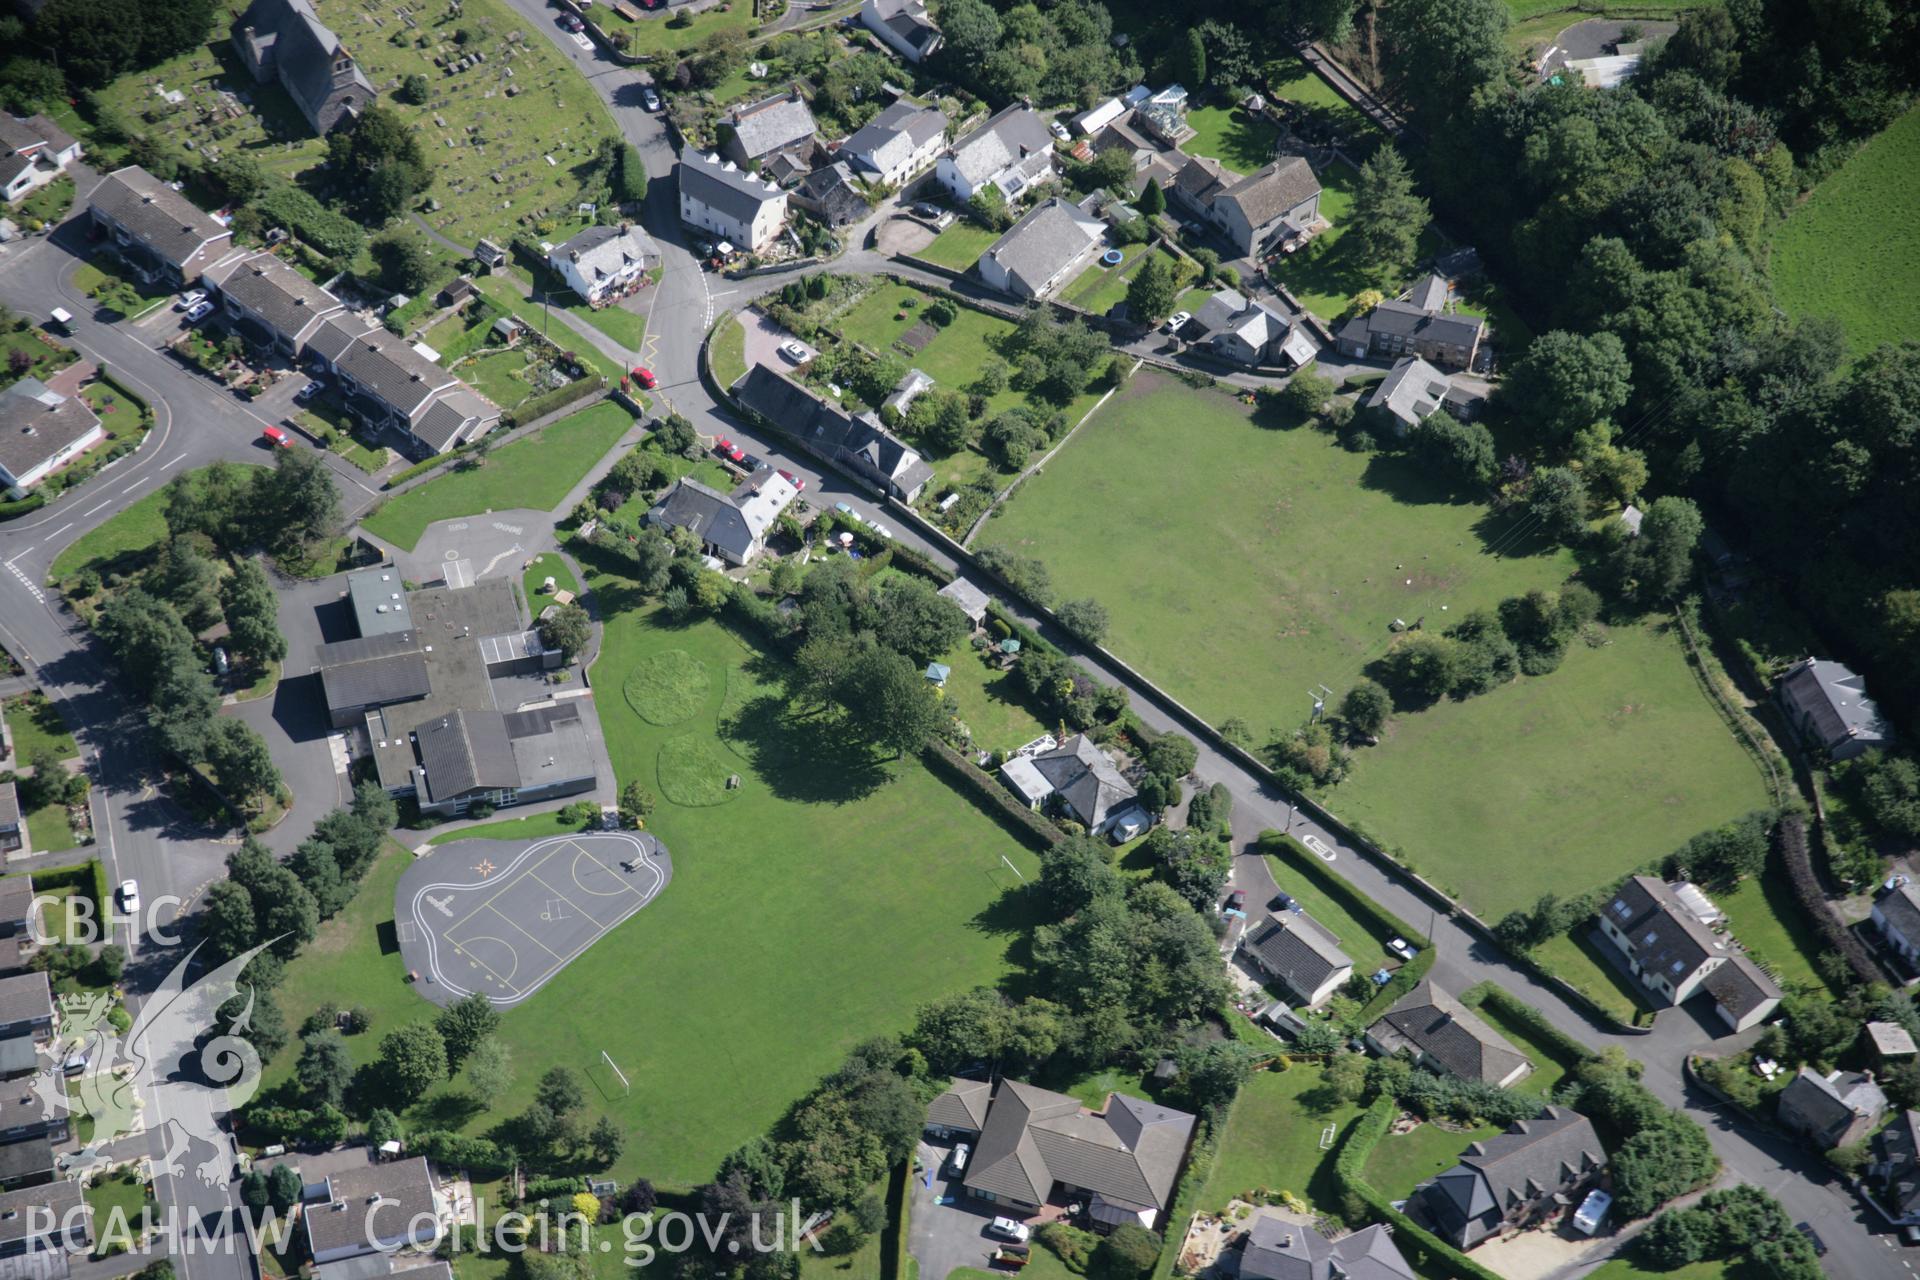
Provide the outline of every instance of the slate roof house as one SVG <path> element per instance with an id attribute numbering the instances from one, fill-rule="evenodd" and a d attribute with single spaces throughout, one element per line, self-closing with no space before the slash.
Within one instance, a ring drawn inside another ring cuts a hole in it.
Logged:
<path id="1" fill-rule="evenodd" d="M 1804 1065 L 1777 1098 L 1777 1116 L 1783 1127 L 1807 1137 L 1823 1150 L 1850 1145 L 1863 1139 L 1883 1119 L 1889 1102 L 1870 1073 L 1835 1070 L 1823 1075 Z"/>
<path id="2" fill-rule="evenodd" d="M 1028 212 L 983 253 L 976 264 L 982 279 L 991 287 L 1022 299 L 1032 300 L 1045 297 L 1073 274 L 1104 241 L 1105 223 L 1068 201 L 1057 197 L 1044 201 Z"/>
<path id="3" fill-rule="evenodd" d="M 1599 1175 L 1608 1158 L 1588 1118 L 1562 1108 L 1547 1106 L 1533 1119 L 1514 1123 L 1505 1133 L 1473 1144 L 1461 1155 L 1459 1163 L 1416 1189 L 1408 1207 L 1410 1212 L 1417 1206 L 1437 1234 L 1459 1249 L 1470 1249 L 1509 1226 L 1521 1227 L 1568 1205 Z"/>
<path id="4" fill-rule="evenodd" d="M 838 161 L 808 173 L 787 195 L 790 203 L 815 215 L 833 227 L 845 226 L 865 216 L 870 207 L 849 163 Z"/>
<path id="5" fill-rule="evenodd" d="M 92 1213 L 76 1180 L 64 1179 L 48 1185 L 0 1193 L 0 1259 L 23 1257 L 29 1254 L 83 1252 L 93 1244 Z M 64 1257 L 52 1275 L 67 1275 Z M 36 1270 L 21 1269 L 16 1275 L 41 1274 Z"/>
<path id="6" fill-rule="evenodd" d="M 0 200 L 10 204 L 53 182 L 68 166 L 82 155 L 81 144 L 43 115 L 38 114 L 22 119 L 0 111 Z"/>
<path id="7" fill-rule="evenodd" d="M 758 165 L 776 153 L 808 143 L 816 133 L 816 124 L 806 101 L 797 90 L 791 90 L 733 108 L 721 120 L 721 154 L 743 169 Z"/>
<path id="8" fill-rule="evenodd" d="M 1703 986 L 1714 1002 L 1716 1012 L 1732 1032 L 1743 1031 L 1766 1020 L 1779 1006 L 1784 994 L 1775 980 L 1744 954 L 1730 955 L 1728 962 L 1707 975 Z"/>
<path id="9" fill-rule="evenodd" d="M 1122 775 L 1103 749 L 1084 734 L 1076 734 L 1053 749 L 1036 753 L 1029 758 L 1034 769 L 1048 782 L 1049 796 L 1093 835 L 1112 834 L 1117 843 L 1136 835 L 1147 826 L 1146 814 L 1135 801 L 1136 790 Z"/>
<path id="10" fill-rule="evenodd" d="M 296 356 L 312 337 L 324 319 L 345 313 L 345 304 L 268 250 L 213 267 L 203 279 L 219 296 L 230 320 L 258 345 L 273 348 L 287 356 Z"/>
<path id="11" fill-rule="evenodd" d="M 502 410 L 411 346 L 379 325 L 345 313 L 324 319 L 307 341 L 306 354 L 338 380 L 350 410 L 375 429 L 391 429 L 403 435 L 414 450 L 430 457 L 486 435 L 498 423 Z"/>
<path id="12" fill-rule="evenodd" d="M 935 163 L 946 139 L 947 117 L 937 108 L 919 105 L 902 98 L 893 102 L 845 141 L 840 151 L 863 169 L 877 176 L 881 182 L 898 187 Z"/>
<path id="13" fill-rule="evenodd" d="M 1400 999 L 1366 1032 L 1366 1043 L 1375 1052 L 1387 1057 L 1405 1051 L 1421 1066 L 1468 1081 L 1507 1088 L 1530 1073 L 1533 1064 L 1520 1050 L 1459 1001 L 1426 978 Z"/>
<path id="14" fill-rule="evenodd" d="M 1417 355 L 1400 358 L 1365 402 L 1365 407 L 1385 416 L 1400 437 L 1439 410 L 1444 409 L 1459 420 L 1468 420 L 1476 414 L 1483 400 L 1481 395 L 1464 387 Z"/>
<path id="15" fill-rule="evenodd" d="M 1331 1242 L 1312 1227 L 1293 1223 L 1267 1213 L 1257 1217 L 1242 1243 L 1238 1274 L 1245 1280 L 1414 1280 L 1415 1273 L 1397 1250 L 1388 1227 L 1378 1223 Z"/>
<path id="16" fill-rule="evenodd" d="M 1920 887 L 1910 882 L 1897 885 L 1892 891 L 1883 893 L 1871 910 L 1871 919 L 1888 945 L 1910 963 L 1920 962 Z"/>
<path id="17" fill-rule="evenodd" d="M 393 1253 L 403 1249 L 430 1250 L 442 1234 L 449 1212 L 424 1158 L 417 1158 L 371 1165 L 331 1174 L 311 1188 L 302 1215 L 313 1261 L 319 1266 L 375 1252 Z"/>
<path id="18" fill-rule="evenodd" d="M 1242 255 L 1257 255 L 1305 236 L 1318 220 L 1321 186 L 1304 156 L 1279 159 L 1242 178 L 1210 158 L 1193 157 L 1177 172 L 1169 195 L 1209 222 Z"/>
<path id="19" fill-rule="evenodd" d="M 11 780 L 0 782 L 0 856 L 23 848 L 23 828 L 15 783 Z M 0 911 L 0 937 L 8 937 L 22 930 L 13 928 L 14 922 L 6 911 Z M 5 895 L 0 895 L 0 906 L 13 905 Z M 19 917 L 20 924 L 24 927 L 25 915 Z M 31 898 L 30 886 L 25 896 Z M 7 884 L 5 880 L 0 880 L 0 885 Z"/>
<path id="20" fill-rule="evenodd" d="M 1003 1078 L 983 1101 L 984 1082 L 958 1079 L 929 1106 L 928 1126 L 951 1138 L 978 1135 L 962 1182 L 965 1193 L 1025 1218 L 1049 1204 L 1084 1203 L 1093 1222 L 1106 1230 L 1130 1222 L 1152 1230 L 1170 1204 L 1196 1121 L 1194 1116 L 1117 1092 L 1109 1095 L 1102 1111 L 1090 1111 L 1075 1099 Z"/>
<path id="21" fill-rule="evenodd" d="M 625 296 L 645 281 L 647 272 L 660 262 L 660 254 L 651 239 L 637 225 L 592 226 L 554 248 L 548 255 L 548 265 L 590 306 L 597 307 Z"/>
<path id="22" fill-rule="evenodd" d="M 798 494 L 796 488 L 771 467 L 763 466 L 731 494 L 723 494 L 692 478 L 681 478 L 648 510 L 646 521 L 662 528 L 686 528 L 696 536 L 703 552 L 736 566 L 747 565 L 764 550 L 765 537 L 774 522 Z"/>
<path id="23" fill-rule="evenodd" d="M 956 141 L 936 165 L 936 180 L 958 200 L 967 201 L 983 186 L 994 185 L 1010 203 L 1055 174 L 1053 139 L 1043 119 L 1029 108 L 1015 103 L 996 113 L 974 131 Z"/>
<path id="24" fill-rule="evenodd" d="M 48 976 L 43 972 L 29 972 L 0 978 L 0 1041 L 26 1040 L 32 1043 L 44 1041 L 53 1033 L 55 1013 Z"/>
<path id="25" fill-rule="evenodd" d="M 770 244 L 785 222 L 787 195 L 777 187 L 738 167 L 734 162 L 690 149 L 683 151 L 677 168 L 681 219 L 689 225 L 723 238 L 750 252 L 759 252 Z"/>
<path id="26" fill-rule="evenodd" d="M 765 365 L 754 364 L 731 391 L 740 404 L 779 431 L 806 446 L 817 455 L 849 469 L 866 482 L 911 504 L 934 478 L 934 470 L 912 448 L 886 430 L 870 412 L 853 417 Z"/>
<path id="27" fill-rule="evenodd" d="M 1789 668 L 1777 682 L 1774 695 L 1806 746 L 1835 760 L 1850 759 L 1870 749 L 1888 746 L 1893 740 L 1893 730 L 1867 693 L 1864 678 L 1838 662 L 1810 657 Z"/>
<path id="28" fill-rule="evenodd" d="M 1431 364 L 1450 369 L 1472 369 L 1486 325 L 1480 317 L 1446 312 L 1451 286 L 1435 274 L 1423 278 L 1398 299 L 1384 301 L 1367 314 L 1350 319 L 1336 335 L 1340 353 L 1352 357 L 1395 358 L 1414 354 Z"/>
<path id="29" fill-rule="evenodd" d="M 860 16 L 862 23 L 884 43 L 909 62 L 919 64 L 939 50 L 944 42 L 941 30 L 930 17 L 925 0 L 863 0 Z"/>
<path id="30" fill-rule="evenodd" d="M 373 86 L 335 34 L 321 22 L 309 0 L 255 0 L 232 27 L 231 44 L 257 83 L 278 79 L 316 134 L 324 136 L 374 103 L 377 95 Z"/>
<path id="31" fill-rule="evenodd" d="M 1866 1170 L 1867 1179 L 1878 1191 L 1880 1204 L 1896 1226 L 1920 1226 L 1920 1112 L 1905 1110 L 1874 1138 L 1874 1160 Z"/>
<path id="32" fill-rule="evenodd" d="M 56 393 L 38 378 L 25 376 L 0 392 L 0 483 L 9 498 L 20 499 L 46 476 L 104 439 L 104 431 L 98 418 L 83 398 Z"/>
<path id="33" fill-rule="evenodd" d="M 89 195 L 89 214 L 136 273 L 175 289 L 188 287 L 216 263 L 234 252 L 230 231 L 140 166 L 126 166 L 104 177 Z"/>
<path id="34" fill-rule="evenodd" d="M 1233 289 L 1222 289 L 1211 295 L 1195 314 L 1191 324 L 1202 332 L 1202 339 L 1218 357 L 1246 366 L 1275 366 L 1292 369 L 1301 367 L 1318 355 L 1319 343 L 1306 327 L 1293 322 L 1266 304 L 1246 297 Z"/>
<path id="35" fill-rule="evenodd" d="M 1323 1003 L 1353 975 L 1353 963 L 1330 934 L 1306 912 L 1285 912 L 1267 918 L 1243 934 L 1238 948 L 1251 964 L 1285 987 L 1301 1007 L 1314 1008 Z"/>
<path id="36" fill-rule="evenodd" d="M 1700 990 L 1706 978 L 1727 960 L 1727 947 L 1680 900 L 1676 888 L 1654 877 L 1640 875 L 1630 878 L 1598 914 L 1602 932 L 1625 957 L 1642 984 L 1678 1005 Z"/>

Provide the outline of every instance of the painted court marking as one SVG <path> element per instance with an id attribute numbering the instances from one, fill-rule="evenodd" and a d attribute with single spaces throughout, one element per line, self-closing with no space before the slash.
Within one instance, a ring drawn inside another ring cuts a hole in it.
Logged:
<path id="1" fill-rule="evenodd" d="M 440 882 L 420 887 L 411 901 L 405 941 L 424 940 L 434 981 L 457 997 L 480 991 L 500 1006 L 521 1002 L 605 934 L 648 903 L 666 882 L 666 872 L 654 859 L 651 842 L 623 832 L 549 838 L 528 848 L 504 868 L 472 866 L 475 878 L 465 883 Z"/>
<path id="2" fill-rule="evenodd" d="M 466 559 L 452 559 L 445 565 L 444 574 L 446 584 L 449 588 L 462 589 L 473 585 L 474 579 L 471 561 Z"/>

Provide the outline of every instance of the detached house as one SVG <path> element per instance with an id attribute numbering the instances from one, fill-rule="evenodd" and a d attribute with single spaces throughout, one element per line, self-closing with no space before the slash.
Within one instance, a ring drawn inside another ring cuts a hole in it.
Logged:
<path id="1" fill-rule="evenodd" d="M 1301 1007 L 1314 1008 L 1327 1001 L 1354 973 L 1353 963 L 1330 934 L 1306 912 L 1285 912 L 1269 917 L 1243 935 L 1238 949 L 1254 967 L 1282 985 Z"/>
<path id="2" fill-rule="evenodd" d="M 1195 313 L 1192 324 L 1203 332 L 1202 341 L 1220 358 L 1250 367 L 1267 366 L 1298 368 L 1313 360 L 1319 351 L 1319 343 L 1304 325 L 1295 323 L 1266 304 L 1246 297 L 1233 289 L 1222 289 L 1214 293 Z"/>
<path id="3" fill-rule="evenodd" d="M 1365 407 L 1385 417 L 1398 435 L 1403 436 L 1434 413 L 1444 409 L 1457 419 L 1468 420 L 1476 414 L 1484 398 L 1479 392 L 1465 387 L 1419 357 L 1409 356 L 1398 361 L 1365 401 Z"/>
<path id="4" fill-rule="evenodd" d="M 1433 1071 L 1472 1082 L 1507 1087 L 1524 1078 L 1533 1068 L 1527 1056 L 1473 1012 L 1429 980 L 1422 980 L 1366 1031 L 1367 1046 L 1384 1057 L 1406 1051 L 1416 1063 Z"/>
<path id="5" fill-rule="evenodd" d="M 1338 331 L 1337 344 L 1342 354 L 1352 357 L 1397 358 L 1411 355 L 1446 369 L 1472 369 L 1486 325 L 1480 317 L 1447 312 L 1451 289 L 1447 281 L 1434 274 L 1420 280 L 1400 298 L 1382 302 L 1367 314 L 1350 320 Z"/>
<path id="6" fill-rule="evenodd" d="M 10 204 L 53 182 L 72 163 L 82 156 L 81 144 L 43 115 L 38 114 L 22 119 L 0 112 L 0 200 Z"/>
<path id="7" fill-rule="evenodd" d="M 984 186 L 995 186 L 1010 204 L 1033 187 L 1055 176 L 1053 138 L 1043 119 L 1032 110 L 1016 103 L 1000 110 L 976 130 L 957 141 L 936 166 L 936 180 L 958 200 L 967 201 Z"/>
<path id="8" fill-rule="evenodd" d="M 1065 199 L 1053 198 L 1034 207 L 980 256 L 977 267 L 982 279 L 991 287 L 1021 299 L 1033 300 L 1045 297 L 1081 267 L 1105 238 L 1105 223 Z"/>
<path id="9" fill-rule="evenodd" d="M 648 522 L 664 529 L 685 528 L 695 535 L 703 552 L 734 566 L 747 565 L 764 550 L 765 537 L 778 517 L 798 494 L 792 483 L 765 465 L 731 494 L 723 494 L 691 478 L 682 478 L 659 499 L 646 515 Z"/>
<path id="10" fill-rule="evenodd" d="M 127 166 L 106 176 L 89 195 L 89 213 L 95 225 L 111 239 L 116 249 L 136 273 L 177 290 L 198 281 L 205 271 L 234 252 L 230 231 L 158 179 L 138 166 Z"/>
<path id="11" fill-rule="evenodd" d="M 223 264 L 209 271 L 203 279 L 220 298 L 231 322 L 258 346 L 270 347 L 291 358 L 301 352 L 326 318 L 346 315 L 344 304 L 268 250 Z"/>
<path id="12" fill-rule="evenodd" d="M 1304 156 L 1280 159 L 1243 178 L 1212 159 L 1193 157 L 1177 172 L 1169 195 L 1212 225 L 1242 255 L 1254 255 L 1304 239 L 1319 219 L 1320 184 Z"/>
<path id="13" fill-rule="evenodd" d="M 644 283 L 648 271 L 661 262 L 659 252 L 649 237 L 639 227 L 625 224 L 618 226 L 593 226 L 551 250 L 547 263 L 589 306 L 598 307 L 627 295 Z"/>
<path id="14" fill-rule="evenodd" d="M 1001 776 L 1032 809 L 1055 804 L 1094 835 L 1111 835 L 1117 844 L 1138 835 L 1147 826 L 1147 816 L 1135 800 L 1135 790 L 1100 747 L 1084 734 L 1077 734 L 1057 746 L 1006 761 Z"/>
<path id="15" fill-rule="evenodd" d="M 1562 1108 L 1547 1106 L 1532 1120 L 1517 1122 L 1501 1135 L 1471 1145 L 1461 1156 L 1458 1164 L 1415 1190 L 1408 1211 L 1426 1219 L 1437 1234 L 1459 1249 L 1470 1249 L 1508 1227 L 1522 1227 L 1561 1210 L 1598 1178 L 1608 1158 L 1588 1118 Z"/>
<path id="16" fill-rule="evenodd" d="M 903 98 L 893 102 L 847 140 L 840 153 L 886 184 L 897 188 L 935 163 L 946 141 L 947 117 L 936 108 L 918 105 Z"/>
<path id="17" fill-rule="evenodd" d="M 1823 1075 L 1804 1065 L 1778 1097 L 1777 1116 L 1783 1127 L 1805 1136 L 1823 1150 L 1850 1145 L 1863 1139 L 1883 1119 L 1889 1102 L 1870 1073 L 1835 1070 Z"/>
<path id="18" fill-rule="evenodd" d="M 944 42 L 940 28 L 931 20 L 925 0 L 864 0 L 860 14 L 862 23 L 886 45 L 910 63 L 918 64 L 939 51 Z"/>
<path id="19" fill-rule="evenodd" d="M 732 109 L 721 121 L 721 153 L 744 169 L 758 166 L 778 153 L 808 146 L 816 131 L 816 124 L 805 99 L 795 89 Z"/>
<path id="20" fill-rule="evenodd" d="M 499 421 L 501 410 L 407 343 L 380 326 L 344 314 L 324 320 L 308 342 L 307 353 L 337 379 L 352 411 L 375 429 L 388 428 L 405 435 L 416 448 L 430 456 L 486 435 Z"/>
<path id="21" fill-rule="evenodd" d="M 260 84 L 278 80 L 317 134 L 324 136 L 344 122 L 349 122 L 376 100 L 376 90 L 335 34 L 322 23 L 309 0 L 255 0 L 232 27 L 231 42 L 242 63 Z"/>
<path id="22" fill-rule="evenodd" d="M 36 377 L 23 377 L 0 393 L 0 483 L 9 498 L 20 499 L 48 475 L 102 441 L 105 433 L 97 416 L 81 397 L 58 394 Z"/>
<path id="23" fill-rule="evenodd" d="M 393 1253 L 403 1249 L 430 1251 L 443 1232 L 449 1211 L 423 1157 L 336 1172 L 310 1187 L 301 1215 L 316 1266 L 373 1253 Z"/>
<path id="24" fill-rule="evenodd" d="M 1653 877 L 1641 875 L 1630 878 L 1598 914 L 1602 932 L 1623 955 L 1643 985 L 1679 1005 L 1700 990 L 1707 977 L 1727 961 L 1727 948 L 1681 899 L 1678 885 L 1671 886 Z"/>
<path id="25" fill-rule="evenodd" d="M 1774 695 L 1797 733 L 1809 749 L 1841 761 L 1892 743 L 1894 734 L 1874 701 L 1867 695 L 1864 678 L 1838 662 L 1810 657 L 1789 668 L 1777 682 Z"/>
<path id="26" fill-rule="evenodd" d="M 963 1192 L 1017 1218 L 1036 1216 L 1045 1205 L 1084 1204 L 1094 1224 L 1105 1231 L 1127 1223 L 1155 1230 L 1170 1204 L 1196 1121 L 1195 1116 L 1123 1094 L 1111 1093 L 1100 1112 L 1083 1107 L 1076 1099 L 1005 1078 L 988 1092 L 984 1082 L 958 1079 L 929 1106 L 928 1126 L 947 1137 L 971 1137 L 975 1145 L 961 1184 Z"/>
<path id="27" fill-rule="evenodd" d="M 734 162 L 689 149 L 681 154 L 678 173 L 681 220 L 688 225 L 713 234 L 751 252 L 760 252 L 771 243 L 785 222 L 787 195 L 776 186 L 738 167 Z"/>
<path id="28" fill-rule="evenodd" d="M 1331 1241 L 1315 1229 L 1266 1214 L 1257 1217 L 1242 1244 L 1238 1273 L 1242 1280 L 1415 1280 L 1415 1273 L 1394 1245 L 1390 1227 L 1378 1223 Z"/>

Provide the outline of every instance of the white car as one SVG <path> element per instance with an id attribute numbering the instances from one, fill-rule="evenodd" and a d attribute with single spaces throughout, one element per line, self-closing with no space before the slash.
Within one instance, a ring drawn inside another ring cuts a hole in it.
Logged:
<path id="1" fill-rule="evenodd" d="M 987 1229 L 991 1235 L 1016 1243 L 1024 1243 L 1030 1238 L 1031 1230 L 1026 1225 L 1010 1218 L 996 1216 Z"/>
<path id="2" fill-rule="evenodd" d="M 659 111 L 661 107 L 661 100 L 657 92 L 651 86 L 642 86 L 642 99 L 644 110 L 651 113 Z"/>
<path id="3" fill-rule="evenodd" d="M 969 1145 L 963 1142 L 956 1144 L 950 1156 L 949 1167 L 953 1175 L 958 1176 L 964 1173 L 970 1151 Z"/>
<path id="4" fill-rule="evenodd" d="M 803 363 L 810 359 L 812 354 L 805 345 L 796 340 L 790 340 L 781 344 L 779 351 L 783 357 L 796 364 Z"/>
<path id="5" fill-rule="evenodd" d="M 215 309 L 214 305 L 211 301 L 203 300 L 193 305 L 186 313 L 184 319 L 187 324 L 195 324 L 212 314 Z"/>
<path id="6" fill-rule="evenodd" d="M 1395 937 L 1387 945 L 1387 950 L 1404 961 L 1411 961 L 1418 954 L 1417 949 L 1413 947 L 1403 938 Z"/>
<path id="7" fill-rule="evenodd" d="M 174 306 L 176 310 L 189 310 L 206 300 L 207 295 L 204 290 L 196 289 L 182 294 Z"/>
<path id="8" fill-rule="evenodd" d="M 894 536 L 890 529 L 886 526 L 875 522 L 870 525 L 876 534 L 884 539 L 891 540 Z"/>
<path id="9" fill-rule="evenodd" d="M 137 882 L 131 878 L 121 882 L 117 888 L 116 895 L 121 911 L 128 916 L 136 915 L 139 909 L 139 898 Z"/>
<path id="10" fill-rule="evenodd" d="M 1179 311 L 1169 318 L 1165 325 L 1165 331 L 1171 334 L 1179 332 L 1192 318 L 1191 313 L 1186 311 Z"/>
<path id="11" fill-rule="evenodd" d="M 1056 139 L 1064 142 L 1070 140 L 1070 134 L 1066 126 L 1056 119 L 1049 124 L 1049 130 Z"/>

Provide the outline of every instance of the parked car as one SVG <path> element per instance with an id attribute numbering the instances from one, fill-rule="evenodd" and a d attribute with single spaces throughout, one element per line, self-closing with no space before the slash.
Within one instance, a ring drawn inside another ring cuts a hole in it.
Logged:
<path id="1" fill-rule="evenodd" d="M 1030 1228 L 1024 1224 L 1010 1218 L 995 1217 L 987 1228 L 988 1233 L 999 1238 L 1018 1243 L 1025 1243 L 1031 1235 Z"/>
<path id="2" fill-rule="evenodd" d="M 647 367 L 634 367 L 632 371 L 633 380 L 642 390 L 650 390 L 657 387 L 657 376 Z"/>
<path id="3" fill-rule="evenodd" d="M 939 205 L 925 201 L 914 203 L 911 207 L 911 212 L 918 217 L 931 219 L 939 217 L 943 210 Z"/>
<path id="4" fill-rule="evenodd" d="M 729 443 L 723 454 L 726 458 L 738 465 L 744 465 L 748 457 L 746 452 L 742 447 Z"/>
<path id="5" fill-rule="evenodd" d="M 280 426 L 268 426 L 262 430 L 262 436 L 269 446 L 286 449 L 293 447 L 293 441 L 289 432 Z"/>
<path id="6" fill-rule="evenodd" d="M 877 535 L 884 539 L 891 540 L 894 536 L 890 528 L 877 522 L 872 522 L 870 526 Z"/>
<path id="7" fill-rule="evenodd" d="M 207 294 L 205 290 L 195 289 L 182 294 L 174 306 L 176 310 L 189 310 L 207 299 Z"/>
<path id="8" fill-rule="evenodd" d="M 1595 1189 L 1586 1196 L 1574 1214 L 1573 1225 L 1577 1231 L 1589 1236 L 1594 1235 L 1603 1223 L 1611 1205 L 1611 1194 L 1603 1190 Z"/>
<path id="9" fill-rule="evenodd" d="M 1186 311 L 1180 311 L 1173 314 L 1166 322 L 1164 328 L 1168 334 L 1177 334 L 1192 318 L 1191 313 Z"/>
<path id="10" fill-rule="evenodd" d="M 214 674 L 221 676 L 227 675 L 230 670 L 230 659 L 224 647 L 215 646 L 212 653 L 214 670 Z"/>
<path id="11" fill-rule="evenodd" d="M 806 362 L 812 354 L 806 346 L 797 340 L 790 340 L 781 344 L 779 351 L 781 355 L 790 361 L 797 364 Z"/>
<path id="12" fill-rule="evenodd" d="M 792 485 L 796 492 L 803 492 L 806 486 L 806 480 L 787 470 L 782 469 L 776 473 Z"/>
<path id="13" fill-rule="evenodd" d="M 1280 891 L 1269 901 L 1269 911 L 1295 911 L 1299 909 L 1296 899 L 1284 891 Z"/>
<path id="14" fill-rule="evenodd" d="M 1244 912 L 1247 896 L 1245 890 L 1236 889 L 1229 894 L 1226 900 L 1224 909 L 1228 911 L 1239 911 Z"/>
<path id="15" fill-rule="evenodd" d="M 834 509 L 839 514 L 851 516 L 855 514 L 847 503 L 843 502 L 836 502 Z"/>
<path id="16" fill-rule="evenodd" d="M 215 306 L 211 301 L 204 300 L 195 304 L 187 310 L 184 318 L 187 325 L 195 324 L 213 313 Z"/>
<path id="17" fill-rule="evenodd" d="M 1070 134 L 1067 128 L 1062 122 L 1056 120 L 1049 123 L 1049 130 L 1056 139 L 1064 142 L 1070 140 Z"/>
<path id="18" fill-rule="evenodd" d="M 565 30 L 574 34 L 578 34 L 584 31 L 584 23 L 578 16 L 571 14 L 564 14 L 558 20 L 560 26 Z"/>
<path id="19" fill-rule="evenodd" d="M 1411 961 L 1418 954 L 1417 950 L 1402 938 L 1396 937 L 1387 942 L 1387 950 L 1404 961 Z"/>
<path id="20" fill-rule="evenodd" d="M 661 109 L 662 103 L 660 96 L 651 86 L 643 86 L 641 95 L 644 110 L 648 112 L 657 112 Z"/>
<path id="21" fill-rule="evenodd" d="M 320 383 L 309 381 L 296 392 L 293 398 L 296 404 L 307 404 L 321 389 Z"/>
<path id="22" fill-rule="evenodd" d="M 137 915 L 139 908 L 139 894 L 137 882 L 132 879 L 126 879 L 119 884 L 116 891 L 116 897 L 123 913 L 128 916 Z"/>
<path id="23" fill-rule="evenodd" d="M 1802 1222 L 1795 1225 L 1795 1230 L 1805 1236 L 1817 1257 L 1824 1257 L 1828 1251 L 1826 1244 L 1815 1228 L 1808 1222 Z"/>
<path id="24" fill-rule="evenodd" d="M 970 1151 L 969 1145 L 963 1142 L 956 1144 L 950 1155 L 949 1167 L 953 1175 L 957 1176 L 964 1173 Z"/>

